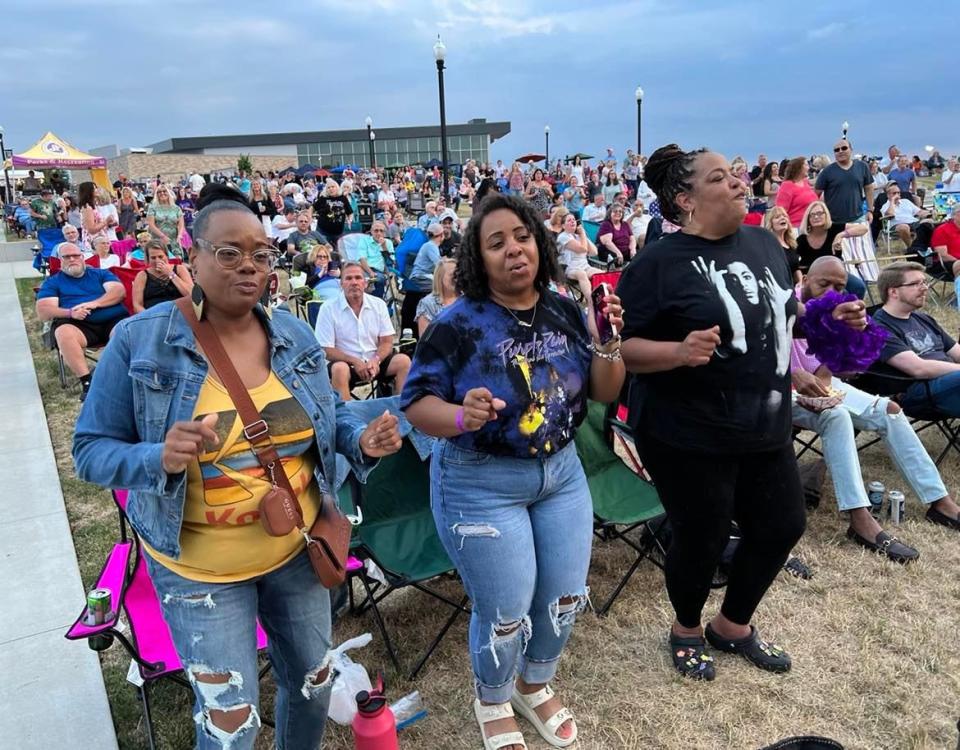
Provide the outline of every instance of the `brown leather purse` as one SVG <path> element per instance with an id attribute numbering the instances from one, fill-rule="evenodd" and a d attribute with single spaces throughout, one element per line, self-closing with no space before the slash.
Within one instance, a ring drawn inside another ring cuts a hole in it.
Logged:
<path id="1" fill-rule="evenodd" d="M 244 425 L 243 432 L 273 486 L 262 499 L 260 505 L 260 520 L 267 533 L 273 536 L 285 536 L 297 528 L 304 537 L 310 561 L 321 583 L 327 588 L 334 588 L 346 580 L 346 562 L 352 530 L 351 522 L 341 513 L 334 499 L 326 493 L 322 494 L 321 505 L 316 519 L 308 531 L 304 524 L 302 508 L 283 468 L 267 424 L 258 411 L 211 324 L 205 320 L 197 320 L 190 298 L 182 298 L 176 302 L 178 308 L 191 327 L 197 340 L 227 391 Z"/>

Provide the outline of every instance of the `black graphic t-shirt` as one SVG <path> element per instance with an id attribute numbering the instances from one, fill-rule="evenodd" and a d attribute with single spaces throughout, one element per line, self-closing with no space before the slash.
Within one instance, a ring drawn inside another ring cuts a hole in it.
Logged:
<path id="1" fill-rule="evenodd" d="M 639 338 L 680 343 L 690 332 L 720 326 L 721 344 L 708 364 L 639 376 L 635 402 L 631 404 L 631 420 L 641 435 L 648 434 L 666 443 L 687 450 L 717 454 L 775 450 L 790 441 L 790 351 L 797 304 L 786 256 L 774 236 L 763 228 L 744 226 L 731 236 L 712 241 L 677 232 L 644 249 L 624 272 L 617 290 L 625 308 L 623 339 Z"/>
<path id="2" fill-rule="evenodd" d="M 412 367 L 401 397 L 401 409 L 430 394 L 448 402 L 461 403 L 468 390 L 482 386 L 507 403 L 496 420 L 487 423 L 482 429 L 450 438 L 458 447 L 503 456 L 531 458 L 554 454 L 571 441 L 585 415 L 591 355 L 587 349 L 590 340 L 583 314 L 573 301 L 547 291 L 537 304 L 531 327 L 522 326 L 508 310 L 489 300 L 477 301 L 462 298 L 443 310 L 421 338 Z M 514 311 L 525 322 L 532 319 L 529 311 Z"/>
<path id="3" fill-rule="evenodd" d="M 338 235 L 343 233 L 346 218 L 351 212 L 351 206 L 348 198 L 341 196 L 320 196 L 315 202 L 314 207 L 319 229 L 326 235 Z"/>

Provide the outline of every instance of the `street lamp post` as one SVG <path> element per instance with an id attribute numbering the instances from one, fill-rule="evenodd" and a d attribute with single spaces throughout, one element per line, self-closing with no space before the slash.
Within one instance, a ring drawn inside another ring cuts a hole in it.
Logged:
<path id="1" fill-rule="evenodd" d="M 544 128 L 545 140 L 545 157 L 546 169 L 549 173 L 550 164 L 549 157 L 549 144 L 550 126 L 546 124 Z"/>
<path id="2" fill-rule="evenodd" d="M 446 49 L 439 35 L 433 48 L 438 74 L 440 117 L 443 197 L 445 201 L 449 199 L 448 178 L 448 161 L 445 104 L 444 85 L 444 78 L 443 74 Z"/>
<path id="3" fill-rule="evenodd" d="M 644 92 L 642 88 L 638 86 L 635 92 L 635 95 L 637 103 L 637 152 L 638 156 L 642 153 L 641 144 L 642 140 L 641 136 L 642 114 L 642 103 Z"/>
<path id="4" fill-rule="evenodd" d="M 842 124 L 842 136 L 846 141 L 849 128 L 849 124 L 846 120 Z"/>
<path id="5" fill-rule="evenodd" d="M 365 123 L 368 135 L 370 168 L 375 171 L 376 167 L 374 148 L 375 135 L 372 130 L 372 118 L 368 115 L 365 120 Z"/>
<path id="6" fill-rule="evenodd" d="M 0 125 L 0 162 L 3 162 L 3 167 L 5 186 L 5 201 L 10 204 L 13 200 L 13 195 L 11 191 L 11 185 L 8 170 L 6 166 L 6 154 L 3 137 L 4 133 L 4 128 Z"/>

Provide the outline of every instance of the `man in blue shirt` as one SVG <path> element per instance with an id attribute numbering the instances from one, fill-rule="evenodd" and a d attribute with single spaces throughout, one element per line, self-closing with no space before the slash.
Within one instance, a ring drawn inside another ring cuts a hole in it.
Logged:
<path id="1" fill-rule="evenodd" d="M 432 291 L 434 271 L 441 258 L 440 245 L 443 239 L 444 232 L 441 224 L 437 223 L 429 225 L 427 229 L 428 241 L 422 245 L 416 256 L 410 275 L 411 286 L 419 291 L 428 292 Z"/>
<path id="2" fill-rule="evenodd" d="M 897 158 L 896 167 L 889 172 L 889 180 L 898 184 L 903 195 L 915 203 L 918 207 L 923 208 L 919 198 L 916 194 L 916 175 L 914 171 L 910 166 L 906 156 L 901 155 Z"/>
<path id="3" fill-rule="evenodd" d="M 85 348 L 105 346 L 115 325 L 129 313 L 122 303 L 126 292 L 121 282 L 109 271 L 86 266 L 80 249 L 77 245 L 67 242 L 60 245 L 59 256 L 62 263 L 61 271 L 45 280 L 37 295 L 36 312 L 41 321 L 52 321 L 53 333 L 59 350 L 67 367 L 79 379 L 81 386 L 80 401 L 84 400 L 89 389 L 91 375 L 84 353 Z"/>
<path id="4" fill-rule="evenodd" d="M 411 269 L 408 277 L 404 285 L 404 298 L 401 310 L 401 330 L 409 329 L 411 333 L 418 327 L 415 325 L 416 309 L 420 301 L 432 291 L 433 285 L 433 273 L 441 257 L 440 247 L 445 232 L 439 222 L 428 225 L 426 231 L 429 239 L 420 248 L 415 257 L 412 268 L 410 265 L 410 256 L 406 259 L 407 266 Z"/>

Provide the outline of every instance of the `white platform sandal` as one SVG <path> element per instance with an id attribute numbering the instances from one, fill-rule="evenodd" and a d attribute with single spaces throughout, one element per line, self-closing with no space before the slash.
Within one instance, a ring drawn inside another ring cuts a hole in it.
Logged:
<path id="1" fill-rule="evenodd" d="M 573 744 L 577 740 L 578 732 L 572 713 L 566 706 L 560 709 L 545 721 L 541 720 L 535 710 L 555 695 L 549 685 L 536 692 L 531 694 L 522 694 L 515 688 L 511 699 L 511 703 L 518 713 L 532 724 L 543 739 L 553 747 L 564 748 Z M 556 734 L 559 727 L 566 721 L 571 721 L 572 731 L 570 737 L 562 738 Z"/>
<path id="2" fill-rule="evenodd" d="M 503 733 L 487 737 L 484 731 L 484 725 L 496 720 L 514 717 L 514 712 L 510 703 L 490 705 L 482 705 L 478 698 L 474 700 L 474 712 L 480 727 L 483 740 L 484 750 L 500 750 L 505 747 L 519 746 L 527 750 L 527 746 L 520 731 Z"/>

